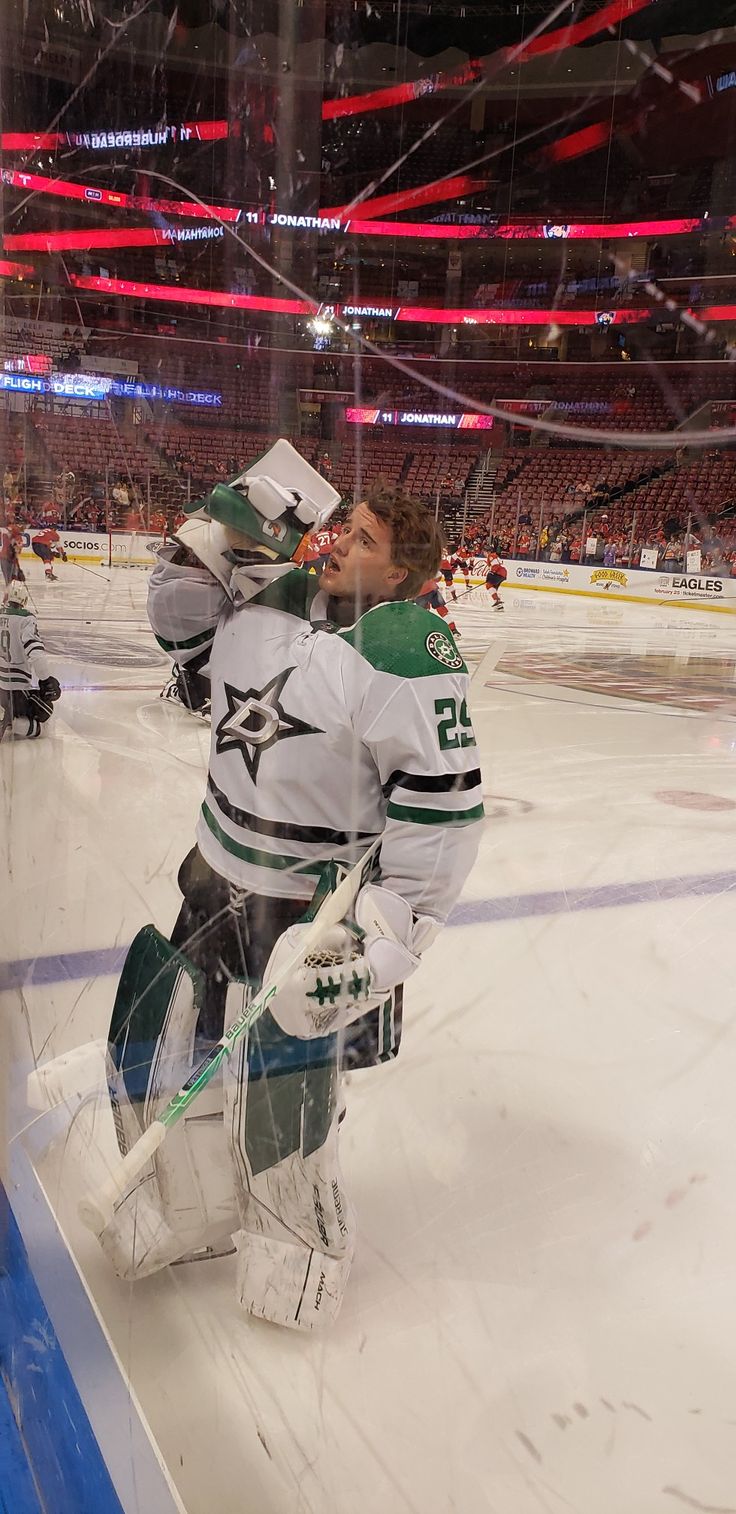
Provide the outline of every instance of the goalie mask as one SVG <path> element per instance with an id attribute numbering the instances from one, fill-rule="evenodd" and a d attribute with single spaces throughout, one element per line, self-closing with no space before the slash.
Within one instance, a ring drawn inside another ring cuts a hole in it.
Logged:
<path id="1" fill-rule="evenodd" d="M 186 512 L 189 518 L 204 516 L 236 530 L 251 540 L 258 555 L 274 559 L 293 560 L 305 535 L 323 526 L 340 501 L 340 495 L 296 450 L 286 439 L 280 439 L 228 484 L 217 484 L 208 496 Z"/>
<path id="2" fill-rule="evenodd" d="M 28 591 L 25 583 L 19 580 L 14 580 L 9 585 L 5 594 L 5 604 L 21 608 L 27 604 L 28 596 Z"/>

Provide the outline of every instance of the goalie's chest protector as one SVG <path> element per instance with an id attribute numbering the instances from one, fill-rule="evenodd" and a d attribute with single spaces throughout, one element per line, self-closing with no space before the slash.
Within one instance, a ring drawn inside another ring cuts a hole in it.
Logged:
<path id="1" fill-rule="evenodd" d="M 321 860 L 332 857 L 348 859 L 385 828 L 384 766 L 402 766 L 401 721 L 413 719 L 403 699 L 412 658 L 396 658 L 397 672 L 375 667 L 363 652 L 364 629 L 374 616 L 384 638 L 394 638 L 397 650 L 421 637 L 421 652 L 435 622 L 412 604 L 378 605 L 349 630 L 337 632 L 326 622 L 326 600 L 314 576 L 295 569 L 240 607 L 229 609 L 219 623 L 210 660 L 212 683 L 212 735 L 207 790 L 197 829 L 197 843 L 206 860 L 223 876 L 258 893 L 310 899 Z M 421 683 L 446 689 L 447 670 L 438 660 L 436 677 L 424 677 Z M 427 761 L 437 766 L 436 720 L 429 729 Z M 415 721 L 409 745 L 415 753 L 424 741 Z M 462 669 L 462 661 L 452 646 L 450 654 Z"/>

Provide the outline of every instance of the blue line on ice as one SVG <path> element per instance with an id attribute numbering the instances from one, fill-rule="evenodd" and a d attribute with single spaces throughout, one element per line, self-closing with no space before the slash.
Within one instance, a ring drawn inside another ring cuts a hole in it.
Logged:
<path id="1" fill-rule="evenodd" d="M 464 901 L 459 904 L 448 921 L 450 927 L 485 924 L 593 910 L 623 907 L 725 893 L 736 888 L 736 870 L 708 874 L 599 885 Z M 32 985 L 44 985 L 116 974 L 121 969 L 128 946 L 118 946 L 0 962 L 0 991 Z"/>

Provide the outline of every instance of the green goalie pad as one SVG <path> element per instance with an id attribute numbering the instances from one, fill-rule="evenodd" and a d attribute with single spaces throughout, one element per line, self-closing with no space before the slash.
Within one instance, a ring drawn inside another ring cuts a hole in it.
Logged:
<path id="1" fill-rule="evenodd" d="M 144 1129 L 144 1107 L 155 1073 L 157 1084 L 161 1083 L 161 1051 L 165 1044 L 168 1065 L 166 1083 L 177 1076 L 177 1070 L 191 1064 L 197 1020 L 203 1000 L 204 975 L 152 925 L 146 925 L 136 935 L 127 954 L 119 982 L 109 1030 L 109 1053 L 115 1068 L 122 1078 L 127 1096 L 138 1122 L 138 1129 L 127 1136 L 126 1145 Z"/>

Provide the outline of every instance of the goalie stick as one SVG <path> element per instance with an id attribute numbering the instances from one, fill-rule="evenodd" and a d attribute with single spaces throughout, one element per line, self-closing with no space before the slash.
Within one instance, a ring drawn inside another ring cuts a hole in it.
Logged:
<path id="1" fill-rule="evenodd" d="M 96 1194 L 90 1194 L 79 1203 L 79 1215 L 84 1224 L 96 1234 L 100 1233 L 112 1219 L 117 1201 L 124 1195 L 164 1141 L 169 1128 L 175 1125 L 229 1057 L 237 1043 L 254 1022 L 261 1016 L 282 985 L 317 947 L 327 931 L 342 921 L 370 872 L 382 839 L 378 837 L 332 892 L 326 898 L 305 931 L 298 945 L 271 981 L 263 986 L 237 1017 L 179 1090 L 131 1148 Z"/>

